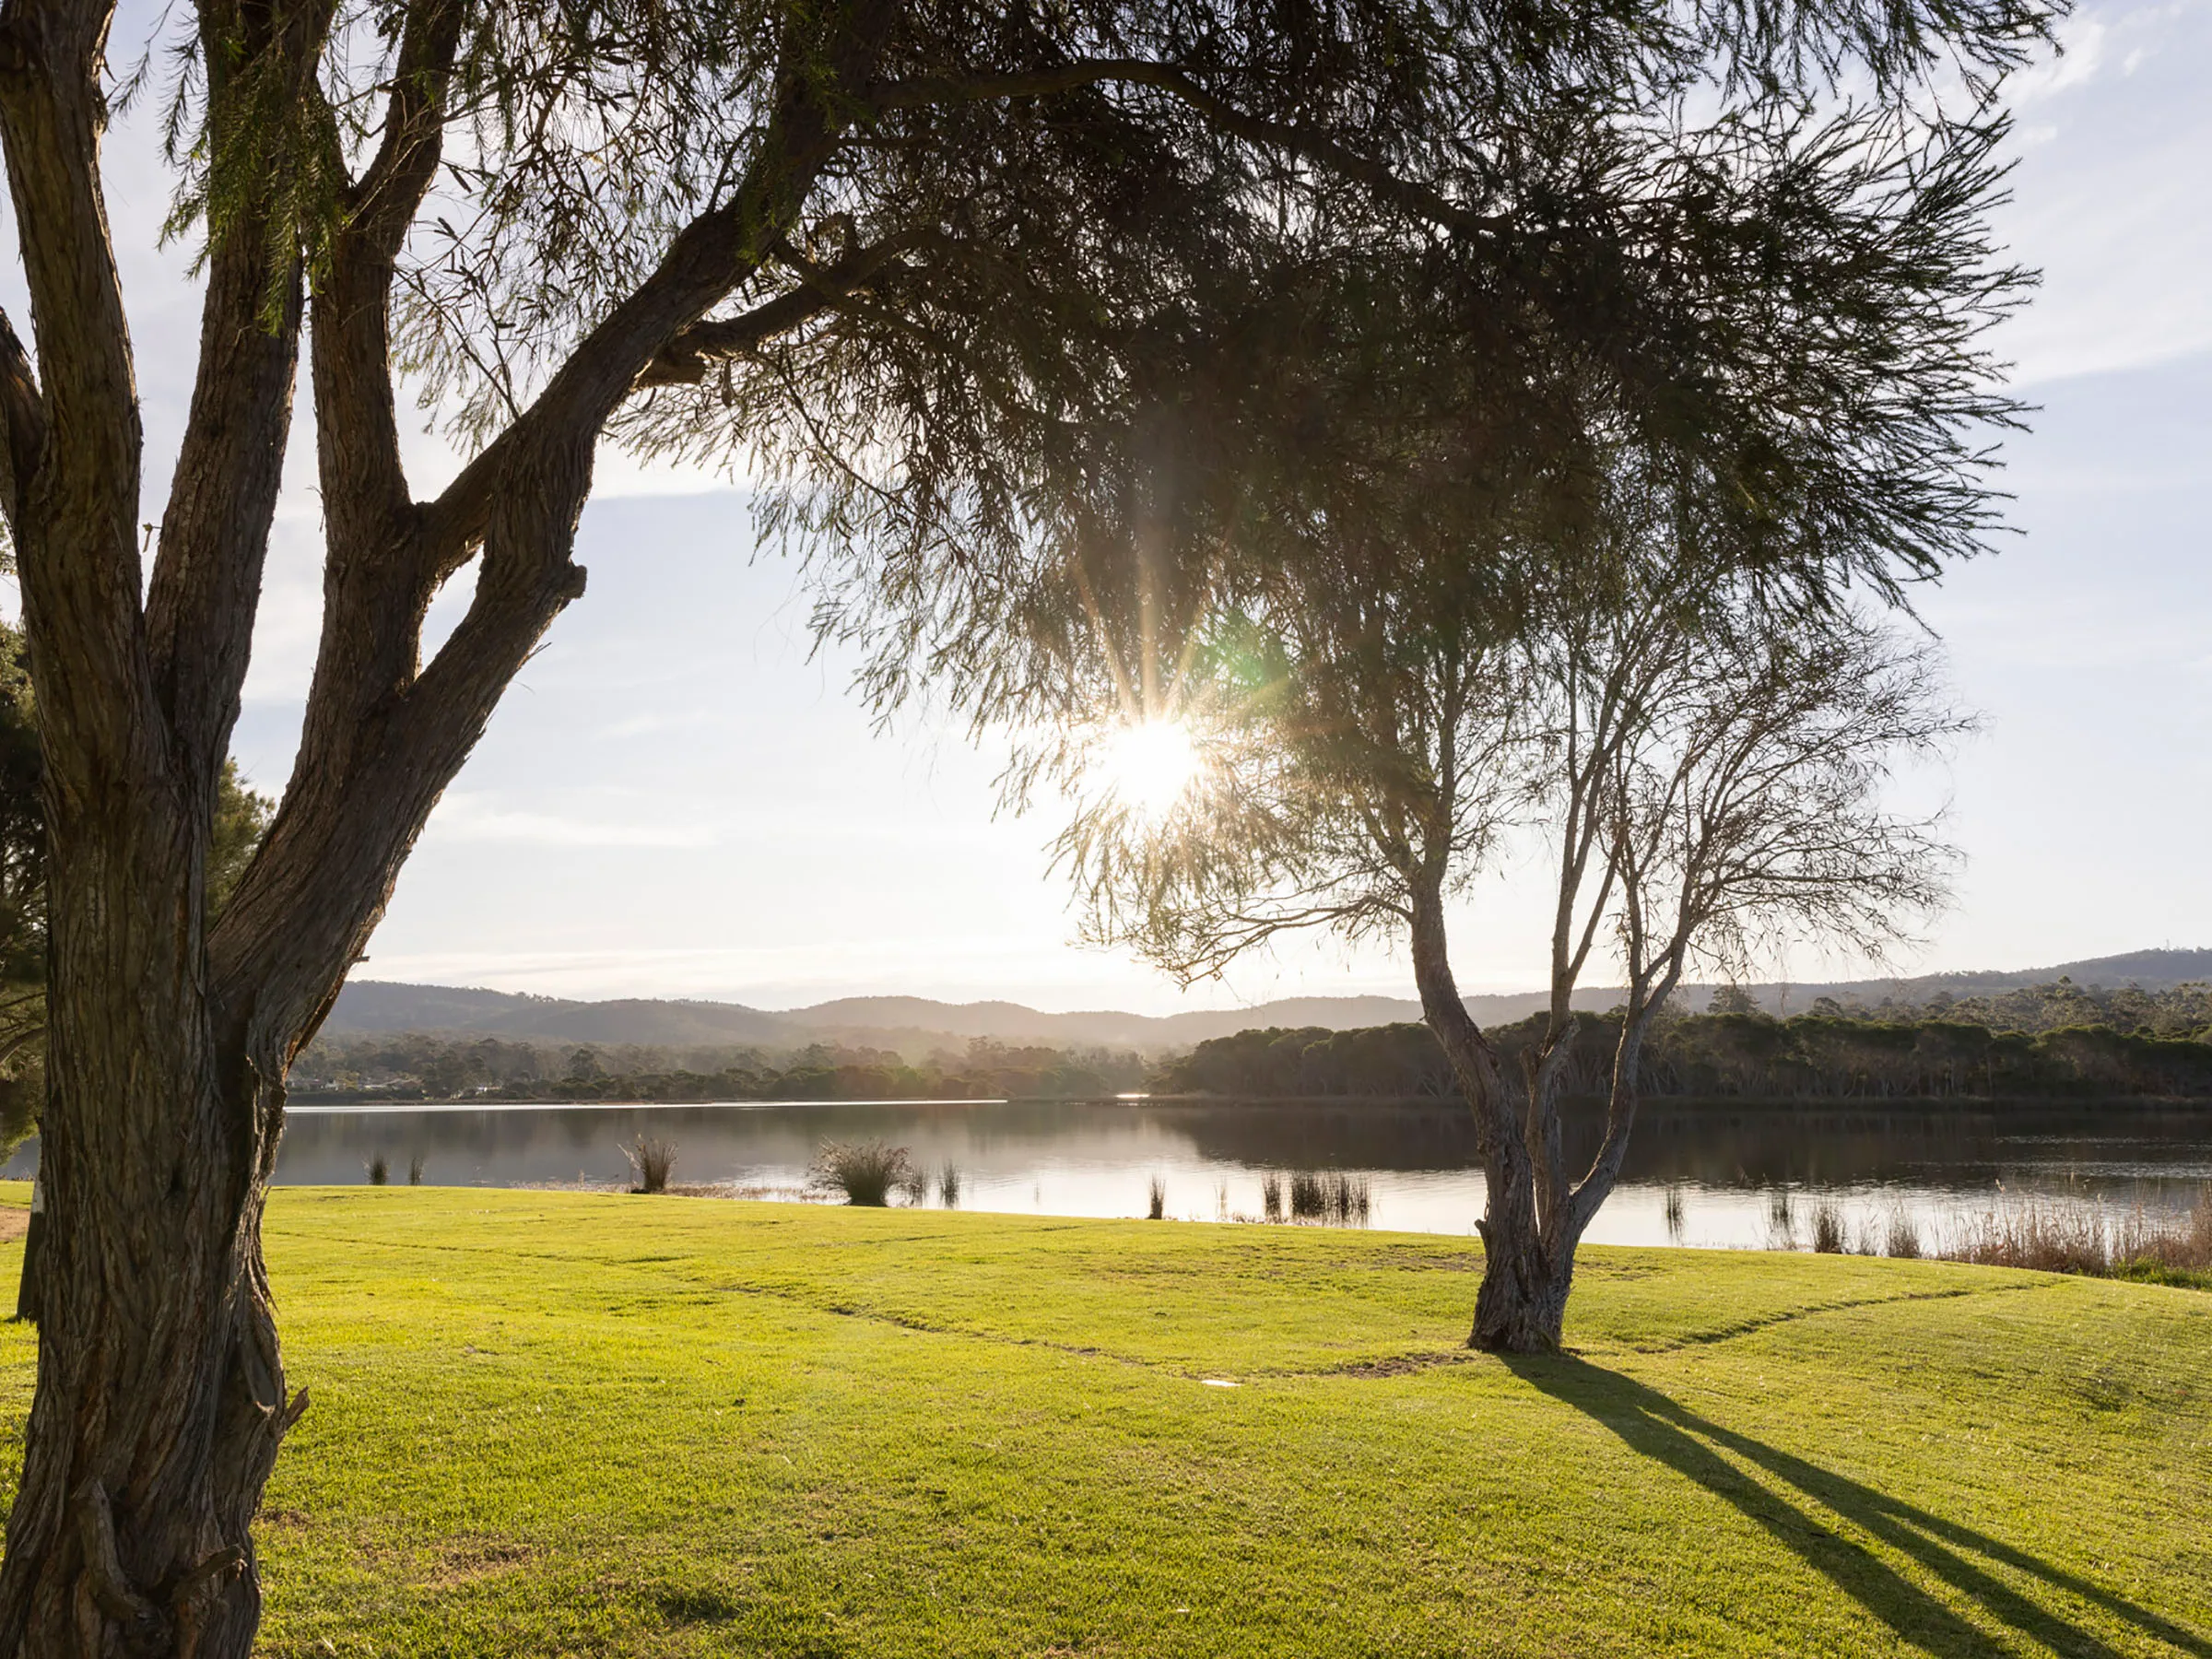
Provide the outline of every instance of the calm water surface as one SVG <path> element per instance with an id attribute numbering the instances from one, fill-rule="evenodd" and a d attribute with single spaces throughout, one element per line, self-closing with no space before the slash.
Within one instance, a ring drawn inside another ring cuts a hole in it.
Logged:
<path id="1" fill-rule="evenodd" d="M 1371 1227 L 1467 1234 L 1482 1204 L 1466 1112 L 1453 1105 L 1111 1102 L 959 1102 L 452 1108 L 293 1108 L 276 1174 L 286 1183 L 359 1183 L 380 1153 L 398 1182 L 419 1157 L 428 1184 L 615 1183 L 629 1174 L 621 1147 L 643 1133 L 676 1142 L 677 1183 L 733 1182 L 797 1190 L 821 1142 L 878 1137 L 907 1147 L 924 1170 L 958 1169 L 963 1209 L 1103 1217 L 1143 1215 L 1153 1177 L 1164 1181 L 1169 1216 L 1209 1221 L 1261 1215 L 1263 1180 L 1270 1171 L 1342 1171 L 1368 1180 Z M 2033 1104 L 1991 1110 L 1823 1109 L 1668 1103 L 1641 1115 L 1621 1184 L 1593 1226 L 1594 1241 L 1763 1248 L 1806 1233 L 1815 1203 L 1835 1200 L 1857 1228 L 1881 1227 L 1901 1213 L 1926 1233 L 1957 1229 L 1996 1207 L 2025 1203 L 2100 1205 L 2117 1212 L 2185 1210 L 2212 1179 L 2212 1109 Z M 1598 1132 L 1594 1108 L 1569 1124 L 1586 1158 Z M 6 1171 L 27 1175 L 36 1160 L 35 1142 Z"/>

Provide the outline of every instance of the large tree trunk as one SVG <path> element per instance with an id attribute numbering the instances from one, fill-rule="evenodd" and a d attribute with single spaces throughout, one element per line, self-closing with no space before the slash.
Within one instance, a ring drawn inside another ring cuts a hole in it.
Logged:
<path id="1" fill-rule="evenodd" d="M 64 928 L 58 902 L 50 1090 L 41 1138 L 49 1228 L 41 1265 L 40 1373 L 0 1587 L 0 1649 L 14 1654 L 247 1654 L 261 1602 L 249 1528 L 284 1434 L 306 1401 L 288 1401 L 259 1241 L 262 1203 L 281 1112 L 280 1088 L 207 1040 L 207 1022 L 185 975 L 162 985 L 137 981 L 144 1003 L 120 1006 L 109 962 L 85 959 L 86 927 Z M 158 937 L 165 923 L 127 872 L 98 883 L 112 910 L 133 914 L 141 941 Z M 72 881 L 55 894 L 72 909 L 87 900 L 86 883 Z"/>
<path id="2" fill-rule="evenodd" d="M 1551 1039 L 1525 1058 L 1522 1088 L 1510 1088 L 1496 1053 L 1465 1006 L 1451 969 L 1440 892 L 1435 886 L 1413 898 L 1411 933 L 1413 962 L 1427 1022 L 1441 1044 L 1475 1116 L 1486 1187 L 1486 1210 L 1477 1226 L 1486 1254 L 1468 1347 L 1485 1351 L 1545 1354 L 1560 1348 L 1579 1241 L 1618 1179 L 1636 1109 L 1636 1074 L 1643 1034 L 1655 1002 L 1638 985 L 1616 1055 L 1606 1135 L 1594 1160 L 1578 1182 L 1567 1178 L 1558 1103 L 1560 1078 L 1571 1052 L 1559 1041 L 1572 1022 L 1561 996 Z"/>
<path id="3" fill-rule="evenodd" d="M 1572 1243 L 1559 1251 L 1547 1238 L 1536 1207 L 1535 1184 L 1524 1148 L 1508 1136 L 1506 1157 L 1486 1162 L 1487 1206 L 1479 1229 L 1485 1250 L 1485 1265 L 1467 1346 L 1488 1352 L 1551 1353 L 1560 1346 L 1573 1265 Z"/>
<path id="4" fill-rule="evenodd" d="M 1449 958 L 1439 883 L 1415 896 L 1411 931 L 1412 957 L 1426 1020 L 1442 1048 L 1474 1115 L 1486 1183 L 1486 1212 L 1477 1224 L 1486 1256 L 1468 1346 L 1484 1350 L 1524 1353 L 1554 1351 L 1559 1344 L 1571 1266 L 1571 1252 L 1563 1273 L 1549 1245 L 1538 1203 L 1538 1172 L 1496 1053 L 1460 998 Z"/>
<path id="5" fill-rule="evenodd" d="M 130 347 L 101 200 L 98 163 L 107 9 L 97 5 L 9 6 L 0 111 L 33 312 L 41 378 L 11 332 L 0 339 L 7 446 L 5 507 L 16 537 L 44 762 L 49 928 L 47 1094 L 40 1123 L 46 1227 L 39 1265 L 40 1370 L 0 1580 L 0 1654 L 247 1654 L 259 1611 L 249 1525 L 297 1402 L 288 1402 L 260 1251 L 261 1205 L 281 1118 L 281 1084 L 291 1032 L 253 1049 L 249 1019 L 222 1015 L 204 937 L 205 866 L 215 795 L 242 676 L 289 416 L 297 339 L 296 304 L 270 321 L 265 301 L 290 267 L 250 211 L 210 241 L 203 359 L 150 584 L 140 564 L 139 431 Z M 258 16 L 310 54 L 324 9 Z"/>

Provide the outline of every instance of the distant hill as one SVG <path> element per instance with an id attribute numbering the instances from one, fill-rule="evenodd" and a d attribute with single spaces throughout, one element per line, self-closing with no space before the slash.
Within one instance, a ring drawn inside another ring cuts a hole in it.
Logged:
<path id="1" fill-rule="evenodd" d="M 637 999 L 581 1001 L 492 991 L 363 981 L 347 984 L 322 1031 L 329 1038 L 406 1032 L 445 1032 L 596 1044 L 796 1046 L 816 1041 L 841 1041 L 921 1052 L 981 1037 L 1013 1042 L 1164 1050 L 1265 1026 L 1354 1029 L 1420 1018 L 1418 1001 L 1378 996 L 1295 997 L 1242 1008 L 1201 1010 L 1159 1017 L 1109 1010 L 1051 1013 L 1004 1001 L 954 1004 L 907 996 L 846 998 L 793 1010 L 767 1011 L 735 1003 Z M 1543 1006 L 1541 994 L 1468 997 L 1477 1018 L 1488 1022 L 1516 1018 Z M 1616 994 L 1596 989 L 1577 999 L 1594 1009 L 1609 1006 Z"/>
<path id="2" fill-rule="evenodd" d="M 1378 996 L 1299 997 L 1246 1007 L 1151 1016 L 1108 1010 L 1052 1013 L 1002 1001 L 954 1004 L 908 996 L 843 998 L 798 1009 L 770 1011 L 733 1003 L 660 999 L 571 1000 L 485 990 L 363 981 L 347 984 L 323 1030 L 333 1037 L 385 1032 L 454 1032 L 594 1044 L 798 1046 L 814 1041 L 843 1041 L 920 1052 L 977 1037 L 1062 1046 L 1100 1045 L 1152 1051 L 1185 1048 L 1205 1040 L 1270 1026 L 1349 1030 L 1419 1018 L 1417 1001 Z M 1918 1002 L 1943 991 L 1960 996 L 2068 978 L 2084 986 L 2139 985 L 2150 991 L 2212 978 L 2212 949 L 2142 951 L 2033 970 L 1949 973 L 1895 979 L 1747 987 L 1765 1007 L 1803 1012 L 1818 995 L 1872 1004 L 1887 996 Z M 1486 1025 L 1518 1019 L 1544 1006 L 1540 993 L 1469 996 L 1469 1010 Z M 1598 986 L 1578 994 L 1577 1006 L 1601 1011 L 1618 1000 L 1617 991 Z M 1701 1009 L 1712 987 L 1692 985 L 1683 992 L 1683 1006 Z"/>
<path id="3" fill-rule="evenodd" d="M 2050 982 L 2065 977 L 2084 987 L 2116 988 L 2131 985 L 2152 991 L 2169 989 L 2182 984 L 2212 981 L 2212 949 L 2151 949 L 2026 971 L 1955 972 L 1900 979 L 1862 981 L 1794 988 L 1808 996 L 1825 994 L 1877 1002 L 1884 995 L 1921 1000 L 1944 991 L 1961 995 Z"/>

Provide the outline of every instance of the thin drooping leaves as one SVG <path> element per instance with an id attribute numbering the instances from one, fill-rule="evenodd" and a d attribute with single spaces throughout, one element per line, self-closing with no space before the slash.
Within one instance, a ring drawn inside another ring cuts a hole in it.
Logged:
<path id="1" fill-rule="evenodd" d="M 1686 537 L 1796 601 L 1926 573 L 1982 539 L 1974 429 L 2010 411 L 1989 389 L 1978 331 L 2017 287 L 1982 234 L 1999 118 L 1981 100 L 2056 15 L 2042 0 L 1782 0 L 1072 4 L 610 0 L 196 0 L 182 22 L 170 132 L 180 181 L 171 234 L 205 233 L 201 358 L 168 501 L 148 504 L 126 299 L 101 192 L 101 137 L 113 104 L 105 0 L 53 0 L 0 15 L 0 125 L 31 310 L 29 345 L 0 319 L 0 511 L 19 563 L 40 712 L 52 887 L 46 1153 L 52 1180 L 41 1373 L 0 1578 L 0 1648 L 250 1653 L 259 1608 L 252 1516 L 303 1397 L 288 1389 L 258 1239 L 290 1065 L 363 949 L 434 806 L 585 574 L 572 557 L 601 441 L 741 468 L 767 488 L 768 524 L 853 578 L 823 619 L 874 650 L 868 689 L 888 703 L 933 674 L 978 718 L 1160 715 L 1225 678 L 1241 637 L 1300 674 L 1287 709 L 1312 728 L 1277 843 L 1379 847 L 1354 888 L 1316 891 L 1355 924 L 1390 917 L 1369 899 L 1488 786 L 1482 720 L 1543 562 L 1602 506 L 1606 454 L 1630 449 L 1679 486 Z M 291 782 L 218 915 L 212 903 L 223 767 L 242 690 L 305 354 L 325 558 L 321 639 Z M 425 500 L 398 436 L 411 397 L 467 452 L 458 475 Z M 1314 817 L 1347 777 L 1394 753 L 1390 698 L 1427 759 L 1389 769 L 1373 813 Z M 422 633 L 432 595 L 473 565 L 467 612 L 434 652 Z M 1371 596 L 1341 633 L 1290 624 L 1321 591 Z M 1319 671 L 1382 641 L 1380 678 Z M 1053 738 L 1010 782 L 1062 766 Z"/>

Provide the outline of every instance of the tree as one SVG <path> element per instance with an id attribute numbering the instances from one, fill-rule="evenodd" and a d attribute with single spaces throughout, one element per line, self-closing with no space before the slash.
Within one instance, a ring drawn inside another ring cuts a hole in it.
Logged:
<path id="1" fill-rule="evenodd" d="M 1578 177 L 1581 240 L 1526 282 L 1454 239 L 1432 245 L 1388 214 L 1301 225 L 1194 298 L 1208 324 L 1147 346 L 1124 395 L 1068 445 L 1080 457 L 1034 495 L 1025 539 L 947 559 L 897 553 L 829 609 L 828 624 L 877 646 L 875 691 L 888 705 L 924 684 L 1017 735 L 1006 791 L 1017 806 L 1055 781 L 1075 796 L 1074 824 L 1059 843 L 1100 938 L 1133 943 L 1187 982 L 1295 927 L 1392 935 L 1408 946 L 1425 1011 L 1478 1115 L 1490 1201 L 1475 1342 L 1512 1349 L 1556 1345 L 1577 1241 L 1610 1187 L 1634 1112 L 1636 1057 L 1688 955 L 1722 949 L 1747 910 L 1878 945 L 1885 896 L 1900 917 L 1936 896 L 1936 849 L 1842 790 L 1892 749 L 1938 742 L 1947 717 L 1925 697 L 1898 724 L 1802 760 L 1868 834 L 1866 865 L 1704 889 L 1742 851 L 1722 843 L 1697 853 L 1620 813 L 1652 789 L 1650 744 L 1762 742 L 1786 752 L 1826 716 L 1783 698 L 1771 670 L 1842 648 L 1851 584 L 1888 601 L 1983 547 L 1995 516 L 1987 430 L 2017 418 L 1983 337 L 2030 279 L 1995 260 L 1985 226 L 2003 177 L 1989 159 L 2002 119 L 1917 127 L 1908 107 L 1813 122 L 1759 107 L 1663 134 L 1621 173 Z M 1509 1079 L 1455 990 L 1444 900 L 1487 862 L 1500 836 L 1547 802 L 1561 853 L 1553 951 L 1557 1021 L 1598 939 L 1617 934 L 1633 991 L 1604 1158 L 1575 1182 L 1557 1165 L 1556 1030 Z M 1135 750 L 1182 755 L 1210 788 L 1132 790 L 1115 777 Z M 1774 716 L 1776 729 L 1732 734 L 1721 717 L 1734 708 Z M 1717 787 L 1694 767 L 1671 778 L 1676 799 Z M 1882 653 L 1863 641 L 1843 655 L 1870 673 Z M 1564 780 L 1527 762 L 1548 745 Z M 1817 679 L 1846 709 L 1855 688 Z M 896 543 L 895 513 L 868 527 Z"/>
<path id="2" fill-rule="evenodd" d="M 1193 665 L 1183 704 L 1202 724 L 1205 763 L 1188 795 L 1165 816 L 1135 811 L 1109 787 L 1090 789 L 1061 842 L 1100 941 L 1131 944 L 1185 983 L 1300 928 L 1382 935 L 1407 946 L 1426 1017 L 1474 1113 L 1486 1181 L 1485 1265 L 1469 1344 L 1481 1348 L 1547 1352 L 1559 1344 L 1578 1244 L 1617 1181 L 1637 1112 L 1645 1041 L 1693 959 L 1740 971 L 1765 929 L 1816 934 L 1877 951 L 1941 900 L 1945 852 L 1927 824 L 1885 811 L 1878 794 L 1897 758 L 1936 750 L 1962 725 L 1947 709 L 1933 661 L 1845 612 L 1771 610 L 1749 583 L 1701 571 L 1674 548 L 1638 547 L 1629 569 L 1584 563 L 1504 630 L 1489 606 L 1450 611 L 1451 578 L 1403 591 L 1318 585 L 1264 627 L 1241 615 Z M 1510 1069 L 1468 1012 L 1452 971 L 1447 901 L 1490 865 L 1501 834 L 1517 824 L 1540 826 L 1551 853 L 1550 985 L 1543 1028 Z M 1610 942 L 1625 982 L 1598 1152 L 1580 1170 L 1565 1161 L 1561 1094 L 1577 1053 L 1573 996 L 1599 944 Z"/>
<path id="3" fill-rule="evenodd" d="M 1749 965 L 1763 935 L 1828 938 L 1877 957 L 1943 900 L 1949 853 L 1928 821 L 1887 811 L 1880 795 L 1897 760 L 1934 754 L 1970 724 L 1950 711 L 1933 657 L 1847 614 L 1771 615 L 1754 595 L 1702 593 L 1694 610 L 1671 591 L 1680 569 L 1628 587 L 1618 608 L 1562 617 L 1538 641 L 1535 682 L 1551 721 L 1537 743 L 1535 793 L 1549 808 L 1558 854 L 1548 1006 L 1541 1037 L 1520 1053 L 1522 1076 L 1508 1087 L 1447 973 L 1441 915 L 1427 950 L 1415 944 L 1425 1007 L 1480 1112 L 1488 1101 L 1486 1269 L 1470 1342 L 1483 1347 L 1538 1352 L 1559 1347 L 1578 1245 L 1622 1169 L 1641 1096 L 1643 1046 L 1691 960 L 1706 960 L 1733 977 Z M 1602 930 L 1610 931 L 1626 983 L 1598 1151 L 1579 1173 L 1565 1162 L 1559 1098 L 1578 1021 L 1571 1001 Z"/>
<path id="4" fill-rule="evenodd" d="M 29 1134 L 36 1119 L 41 1077 L 37 1061 L 44 1027 L 45 931 L 45 880 L 40 760 L 33 698 L 19 630 L 0 624 L 0 1144 L 12 1148 Z"/>
<path id="5" fill-rule="evenodd" d="M 408 851 L 520 666 L 584 582 L 571 552 L 601 436 L 782 477 L 811 527 L 883 533 L 907 570 L 1020 539 L 1025 503 L 1156 342 L 1188 334 L 1192 297 L 1289 224 L 1321 224 L 1363 200 L 1459 248 L 1461 263 L 1541 288 L 1568 255 L 1590 301 L 1635 250 L 1574 211 L 1578 179 L 1595 171 L 1623 201 L 1651 194 L 1642 128 L 1710 69 L 1763 100 L 1862 65 L 1890 88 L 1952 64 L 1982 85 L 2041 37 L 2050 13 L 2034 0 L 1706 8 L 1506 6 L 1093 5 L 1043 8 L 717 0 L 686 6 L 197 0 L 173 110 L 179 230 L 204 234 L 200 366 L 167 502 L 145 507 L 131 347 L 100 180 L 100 140 L 111 103 L 108 0 L 6 0 L 0 6 L 0 120 L 33 339 L 0 325 L 0 506 L 20 565 L 44 765 L 50 897 L 47 1324 L 0 1588 L 0 1651 L 247 1652 L 259 1610 L 249 1523 L 300 1398 L 289 1395 L 260 1257 L 259 1216 L 283 1121 L 284 1077 L 372 932 Z M 291 782 L 220 920 L 208 911 L 210 852 L 308 321 L 325 574 L 323 631 Z M 442 490 L 418 500 L 400 459 L 401 385 L 455 417 L 467 461 Z M 420 661 L 424 610 L 452 580 L 474 582 L 466 615 L 429 662 Z"/>

